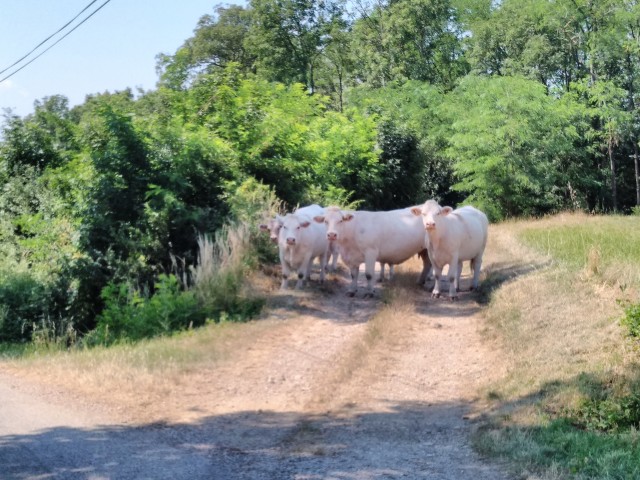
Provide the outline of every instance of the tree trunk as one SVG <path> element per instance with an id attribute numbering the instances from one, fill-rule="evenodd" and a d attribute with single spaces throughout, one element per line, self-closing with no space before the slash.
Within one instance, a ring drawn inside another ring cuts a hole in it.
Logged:
<path id="1" fill-rule="evenodd" d="M 613 152 L 613 142 L 611 138 L 608 143 L 608 151 L 610 163 L 611 175 L 612 175 L 611 184 L 612 195 L 613 211 L 617 213 L 617 192 L 616 171 L 616 167 Z"/>
<path id="2" fill-rule="evenodd" d="M 640 170 L 638 156 L 638 144 L 637 139 L 634 138 L 633 144 L 634 150 L 634 159 L 636 187 L 636 206 L 640 206 Z"/>

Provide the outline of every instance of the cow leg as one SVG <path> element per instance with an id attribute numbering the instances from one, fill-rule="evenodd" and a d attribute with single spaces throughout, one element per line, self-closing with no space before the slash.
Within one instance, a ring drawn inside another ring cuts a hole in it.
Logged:
<path id="1" fill-rule="evenodd" d="M 367 282 L 367 290 L 364 297 L 372 297 L 374 294 L 374 277 L 377 252 L 373 252 L 365 255 L 365 274 Z"/>
<path id="2" fill-rule="evenodd" d="M 298 269 L 298 279 L 296 285 L 296 289 L 300 289 L 303 287 L 305 279 L 309 279 L 310 275 L 311 267 L 313 259 L 311 250 L 304 256 L 304 257 Z"/>
<path id="3" fill-rule="evenodd" d="M 428 254 L 425 250 L 418 255 L 422 260 L 423 264 L 423 268 L 417 283 L 420 285 L 425 285 L 428 277 L 431 270 L 431 262 L 429 258 Z"/>
<path id="4" fill-rule="evenodd" d="M 434 286 L 432 293 L 432 298 L 439 298 L 441 289 L 441 282 L 442 272 L 443 268 L 438 266 L 437 267 L 434 263 L 433 267 L 435 283 Z"/>
<path id="5" fill-rule="evenodd" d="M 463 268 L 463 262 L 459 260 L 458 264 L 457 273 L 455 282 L 455 286 L 456 292 L 460 292 L 461 291 L 460 286 L 461 273 Z"/>
<path id="6" fill-rule="evenodd" d="M 350 267 L 350 271 L 352 280 L 351 284 L 348 289 L 347 294 L 348 296 L 352 297 L 356 294 L 357 288 L 357 283 L 359 272 L 359 265 L 358 265 L 354 267 Z"/>
<path id="7" fill-rule="evenodd" d="M 325 251 L 322 255 L 318 257 L 320 262 L 320 284 L 324 283 L 325 279 L 325 272 L 327 265 L 327 257 L 328 253 L 326 249 Z"/>
<path id="8" fill-rule="evenodd" d="M 329 245 L 328 247 L 327 254 L 327 264 L 329 264 L 329 260 L 331 260 L 331 265 L 329 268 L 330 273 L 335 273 L 337 269 L 337 263 L 338 255 L 337 246 L 333 246 Z"/>
<path id="9" fill-rule="evenodd" d="M 472 260 L 473 272 L 472 290 L 477 290 L 479 287 L 479 280 L 482 261 L 482 255 L 478 256 Z"/>
<path id="10" fill-rule="evenodd" d="M 288 289 L 288 279 L 291 273 L 291 270 L 288 263 L 284 260 L 281 260 L 282 274 L 282 276 L 281 289 L 285 290 Z"/>
<path id="11" fill-rule="evenodd" d="M 384 282 L 385 279 L 384 276 L 385 267 L 385 263 L 381 262 L 380 263 L 380 275 L 378 281 L 380 282 Z"/>
<path id="12" fill-rule="evenodd" d="M 448 276 L 449 282 L 449 295 L 451 300 L 457 299 L 458 292 L 457 292 L 460 267 L 460 263 L 458 259 L 458 255 L 453 255 L 451 262 L 449 264 Z"/>
<path id="13" fill-rule="evenodd" d="M 312 270 L 313 261 L 313 257 L 311 257 L 308 262 L 305 269 L 303 281 L 309 281 Z"/>

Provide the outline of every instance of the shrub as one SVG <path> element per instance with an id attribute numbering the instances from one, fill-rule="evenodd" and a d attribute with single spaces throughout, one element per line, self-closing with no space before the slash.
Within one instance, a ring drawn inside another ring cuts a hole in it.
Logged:
<path id="1" fill-rule="evenodd" d="M 278 199 L 272 188 L 259 182 L 251 176 L 238 185 L 234 182 L 227 183 L 227 191 L 231 192 L 226 196 L 226 201 L 229 206 L 233 221 L 244 225 L 245 233 L 249 238 L 246 244 L 251 245 L 251 249 L 261 263 L 275 263 L 277 259 L 277 251 L 267 236 L 259 232 L 259 225 L 278 214 L 284 214 L 285 208 L 282 201 Z M 203 248 L 202 238 L 198 247 Z"/>
<path id="2" fill-rule="evenodd" d="M 626 302 L 628 303 L 623 303 L 625 315 L 621 320 L 621 324 L 627 327 L 630 335 L 637 338 L 640 337 L 640 303 L 635 303 Z"/>
<path id="3" fill-rule="evenodd" d="M 0 342 L 9 342 L 30 341 L 33 329 L 33 325 L 43 319 L 48 317 L 50 312 L 49 295 L 47 287 L 27 273 L 13 273 L 0 276 Z"/>
<path id="4" fill-rule="evenodd" d="M 222 314 L 233 319 L 244 319 L 255 315 L 261 310 L 264 300 L 248 294 L 245 287 L 245 277 L 253 266 L 252 262 L 254 258 L 249 227 L 245 224 L 240 224 L 236 226 L 223 228 L 213 238 L 208 236 L 200 236 L 198 241 L 199 247 L 198 264 L 191 270 L 194 284 L 193 289 L 197 297 L 204 306 L 211 317 L 219 319 Z"/>
<path id="5" fill-rule="evenodd" d="M 132 288 L 126 283 L 119 284 L 109 283 L 103 290 L 101 296 L 106 306 L 98 317 L 96 329 L 86 337 L 85 342 L 89 345 L 108 345 L 118 341 L 127 340 L 135 341 L 197 326 L 204 325 L 206 315 L 193 292 L 182 290 L 177 278 L 173 275 L 161 274 L 156 283 L 153 295 Z"/>
<path id="6" fill-rule="evenodd" d="M 609 432 L 617 432 L 631 428 L 640 429 L 640 395 L 636 394 L 630 394 L 617 398 L 612 397 L 600 400 L 591 400 L 585 401 L 575 414 L 573 419 L 574 423 L 581 427 L 589 430 L 593 430 Z"/>

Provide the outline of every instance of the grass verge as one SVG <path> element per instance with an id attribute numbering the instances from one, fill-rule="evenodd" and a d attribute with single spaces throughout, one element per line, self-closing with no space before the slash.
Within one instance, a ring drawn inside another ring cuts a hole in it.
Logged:
<path id="1" fill-rule="evenodd" d="M 635 398 L 640 390 L 637 343 L 619 323 L 623 313 L 618 300 L 638 300 L 640 261 L 640 221 L 634 217 L 594 217 L 565 214 L 537 221 L 515 222 L 492 226 L 484 289 L 488 305 L 485 312 L 487 337 L 500 343 L 508 364 L 508 374 L 483 392 L 491 407 L 475 438 L 475 445 L 482 452 L 509 460 L 518 476 L 534 479 L 615 479 L 640 478 L 640 449 Z"/>

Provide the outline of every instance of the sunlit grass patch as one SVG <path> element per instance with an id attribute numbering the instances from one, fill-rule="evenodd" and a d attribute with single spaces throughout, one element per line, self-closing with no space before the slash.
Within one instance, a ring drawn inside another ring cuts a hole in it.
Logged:
<path id="1" fill-rule="evenodd" d="M 618 299 L 636 297 L 640 284 L 640 222 L 634 217 L 594 217 L 577 214 L 565 214 L 540 220 L 510 222 L 492 226 L 486 264 L 489 279 L 494 283 L 485 313 L 487 338 L 499 342 L 508 365 L 506 376 L 486 389 L 485 398 L 491 406 L 486 421 L 475 436 L 476 445 L 482 452 L 507 458 L 519 475 L 537 479 L 638 478 L 638 426 L 633 424 L 636 415 L 623 409 L 635 408 L 638 389 L 637 345 L 627 338 L 619 320 L 623 312 Z"/>
<path id="2" fill-rule="evenodd" d="M 640 216 L 612 216 L 560 215 L 560 216 L 534 223 L 520 232 L 519 236 L 523 241 L 537 250 L 573 268 L 582 269 L 591 274 L 600 276 L 608 282 L 621 285 L 640 284 Z"/>

